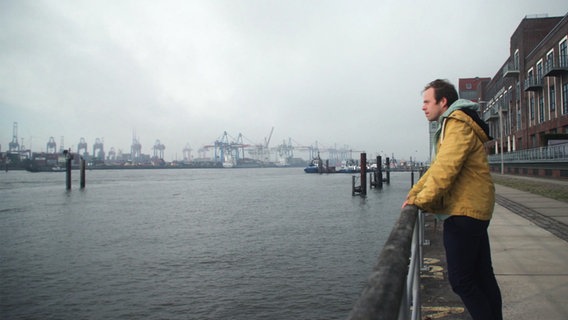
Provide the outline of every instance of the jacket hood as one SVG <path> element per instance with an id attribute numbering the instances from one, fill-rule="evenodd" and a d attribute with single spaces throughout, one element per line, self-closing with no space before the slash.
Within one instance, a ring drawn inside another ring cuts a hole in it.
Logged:
<path id="1" fill-rule="evenodd" d="M 446 119 L 451 117 L 468 123 L 476 133 L 482 142 L 484 143 L 493 139 L 489 134 L 489 127 L 479 116 L 477 112 L 479 109 L 479 103 L 464 99 L 458 99 L 442 114 L 438 120 L 438 127 L 435 136 L 435 141 L 437 142 L 442 131 L 442 128 Z M 461 111 L 467 116 L 460 116 L 459 113 L 453 113 L 458 110 Z"/>

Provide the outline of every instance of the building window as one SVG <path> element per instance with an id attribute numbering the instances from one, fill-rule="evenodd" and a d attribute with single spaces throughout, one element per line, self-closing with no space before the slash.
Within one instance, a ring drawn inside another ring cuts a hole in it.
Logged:
<path id="1" fill-rule="evenodd" d="M 559 65 L 564 68 L 568 66 L 568 48 L 567 39 L 563 39 L 559 44 Z"/>
<path id="2" fill-rule="evenodd" d="M 563 109 L 562 114 L 566 115 L 567 113 L 568 115 L 568 83 L 564 83 L 562 89 L 562 101 Z"/>
<path id="3" fill-rule="evenodd" d="M 555 88 L 552 84 L 549 88 L 549 105 L 551 113 L 554 112 L 555 112 L 556 102 Z"/>
<path id="4" fill-rule="evenodd" d="M 537 69 L 536 80 L 537 84 L 539 80 L 543 78 L 543 64 L 541 59 L 537 64 Z"/>
<path id="5" fill-rule="evenodd" d="M 550 51 L 547 55 L 546 58 L 546 69 L 549 70 L 554 66 L 554 51 Z"/>
<path id="6" fill-rule="evenodd" d="M 540 95 L 539 100 L 539 123 L 543 123 L 544 121 L 544 99 L 542 95 Z"/>

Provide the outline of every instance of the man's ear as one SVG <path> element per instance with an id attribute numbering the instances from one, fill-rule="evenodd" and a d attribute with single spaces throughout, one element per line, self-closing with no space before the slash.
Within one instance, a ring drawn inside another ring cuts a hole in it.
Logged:
<path id="1" fill-rule="evenodd" d="M 440 100 L 440 102 L 443 108 L 444 107 L 450 107 L 447 105 L 448 101 L 446 97 L 442 97 Z"/>

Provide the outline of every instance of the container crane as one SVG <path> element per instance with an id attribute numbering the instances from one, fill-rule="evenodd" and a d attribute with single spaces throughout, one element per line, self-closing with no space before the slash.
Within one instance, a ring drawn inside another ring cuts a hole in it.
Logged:
<path id="1" fill-rule="evenodd" d="M 161 143 L 159 139 L 157 139 L 153 147 L 153 154 L 154 158 L 159 159 L 163 159 L 164 157 L 164 155 L 165 145 Z"/>
<path id="2" fill-rule="evenodd" d="M 57 153 L 57 145 L 55 141 L 54 137 L 50 137 L 46 145 L 46 152 L 49 153 L 53 153 L 53 154 Z"/>
<path id="3" fill-rule="evenodd" d="M 11 152 L 17 152 L 20 150 L 20 146 L 18 142 L 18 124 L 19 123 L 15 122 L 13 124 L 13 138 L 11 142 L 9 143 L 9 147 L 8 151 Z"/>
<path id="4" fill-rule="evenodd" d="M 87 156 L 88 152 L 87 144 L 85 140 L 85 138 L 81 137 L 77 147 L 77 154 L 84 157 Z"/>
<path id="5" fill-rule="evenodd" d="M 112 161 L 116 160 L 116 152 L 114 147 L 111 147 L 109 152 L 108 155 L 107 160 L 111 160 Z"/>
<path id="6" fill-rule="evenodd" d="M 104 142 L 102 139 L 98 138 L 96 138 L 93 147 L 93 159 L 96 160 L 104 160 L 105 158 L 104 146 Z"/>
<path id="7" fill-rule="evenodd" d="M 131 147 L 131 161 L 134 163 L 140 160 L 141 158 L 141 149 L 142 147 L 140 143 L 136 137 L 134 135 Z"/>
<path id="8" fill-rule="evenodd" d="M 184 148 L 183 151 L 183 160 L 186 161 L 191 161 L 191 152 L 192 150 L 189 143 L 187 143 Z"/>

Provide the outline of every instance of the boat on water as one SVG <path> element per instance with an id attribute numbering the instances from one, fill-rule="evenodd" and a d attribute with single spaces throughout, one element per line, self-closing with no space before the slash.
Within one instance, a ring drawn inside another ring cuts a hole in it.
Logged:
<path id="1" fill-rule="evenodd" d="M 26 170 L 30 172 L 65 172 L 66 170 L 66 168 L 65 167 L 55 166 L 26 166 L 25 169 Z"/>
<path id="2" fill-rule="evenodd" d="M 360 167 L 355 160 L 343 160 L 340 167 L 336 172 L 341 173 L 357 173 L 361 171 Z"/>
<path id="3" fill-rule="evenodd" d="M 313 158 L 308 166 L 304 168 L 304 172 L 307 173 L 333 173 L 337 172 L 335 166 L 330 166 L 326 165 L 318 155 L 317 157 Z"/>
<path id="4" fill-rule="evenodd" d="M 315 165 L 313 162 L 308 165 L 308 166 L 304 168 L 304 172 L 307 173 L 319 173 L 319 167 L 316 163 Z"/>
<path id="5" fill-rule="evenodd" d="M 318 155 L 318 156 L 313 158 L 310 162 L 308 166 L 304 168 L 304 172 L 307 173 L 318 173 L 322 172 L 323 164 L 319 154 Z"/>

